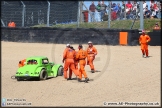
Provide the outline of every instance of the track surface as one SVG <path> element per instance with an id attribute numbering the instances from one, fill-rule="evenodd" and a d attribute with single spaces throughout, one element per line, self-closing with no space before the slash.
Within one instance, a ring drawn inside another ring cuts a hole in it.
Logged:
<path id="1" fill-rule="evenodd" d="M 95 67 L 98 72 L 92 74 L 88 65 L 87 64 L 86 69 L 88 76 L 92 81 L 89 81 L 89 83 L 85 83 L 83 82 L 79 83 L 75 80 L 69 81 L 64 80 L 62 76 L 56 78 L 52 78 L 45 81 L 26 81 L 18 82 L 15 80 L 11 79 L 11 75 L 14 75 L 17 70 L 18 66 L 18 61 L 27 57 L 32 56 L 47 56 L 50 61 L 61 64 L 63 50 L 65 47 L 65 45 L 61 45 L 34 43 L 23 43 L 5 42 L 1 42 L 2 46 L 2 70 L 1 74 L 2 92 L 2 98 L 10 98 L 12 99 L 17 98 L 22 99 L 22 98 L 26 99 L 26 102 L 32 102 L 32 106 L 103 106 L 103 102 L 158 102 L 161 106 L 160 99 L 160 81 L 161 77 L 160 76 L 161 72 L 160 67 L 160 46 L 149 46 L 150 58 L 142 58 L 141 52 L 139 46 L 109 46 L 95 45 L 98 51 L 95 62 Z M 88 45 L 83 45 L 85 49 Z M 77 45 L 72 45 L 76 48 L 77 48 Z M 75 78 L 74 74 L 72 78 Z"/>

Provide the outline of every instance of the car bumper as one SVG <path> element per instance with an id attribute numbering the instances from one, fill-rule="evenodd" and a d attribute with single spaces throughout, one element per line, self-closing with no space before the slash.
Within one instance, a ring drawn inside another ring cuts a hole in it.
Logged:
<path id="1" fill-rule="evenodd" d="M 38 78 L 38 76 L 15 76 L 16 80 L 17 78 L 24 79 L 29 79 L 34 78 Z"/>

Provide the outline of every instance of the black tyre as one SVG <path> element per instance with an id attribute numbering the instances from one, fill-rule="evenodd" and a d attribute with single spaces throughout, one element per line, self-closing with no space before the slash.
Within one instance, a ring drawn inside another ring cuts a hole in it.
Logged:
<path id="1" fill-rule="evenodd" d="M 58 77 L 59 76 L 62 76 L 63 74 L 63 68 L 64 67 L 60 66 L 57 72 Z"/>
<path id="2" fill-rule="evenodd" d="M 41 70 L 39 80 L 46 80 L 47 78 L 47 74 L 46 70 L 42 69 L 42 72 Z"/>

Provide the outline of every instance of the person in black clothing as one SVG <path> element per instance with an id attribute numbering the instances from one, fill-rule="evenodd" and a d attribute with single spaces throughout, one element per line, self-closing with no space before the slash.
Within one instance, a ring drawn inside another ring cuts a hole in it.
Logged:
<path id="1" fill-rule="evenodd" d="M 150 18 L 151 14 L 151 13 L 150 9 L 149 11 L 147 7 L 144 13 L 144 18 Z"/>
<path id="2" fill-rule="evenodd" d="M 101 21 L 103 21 L 103 16 L 104 16 L 106 12 L 107 6 L 104 2 L 103 0 L 101 4 L 101 10 L 100 8 L 101 12 Z"/>

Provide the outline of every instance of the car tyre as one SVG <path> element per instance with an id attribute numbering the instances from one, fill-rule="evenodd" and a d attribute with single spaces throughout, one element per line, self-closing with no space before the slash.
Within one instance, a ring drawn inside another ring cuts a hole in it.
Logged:
<path id="1" fill-rule="evenodd" d="M 42 69 L 41 73 L 40 71 L 40 75 L 39 79 L 42 80 L 46 80 L 47 78 L 47 74 L 46 70 Z"/>
<path id="2" fill-rule="evenodd" d="M 64 67 L 60 66 L 57 73 L 59 73 L 56 75 L 61 76 L 63 75 L 63 68 Z"/>

